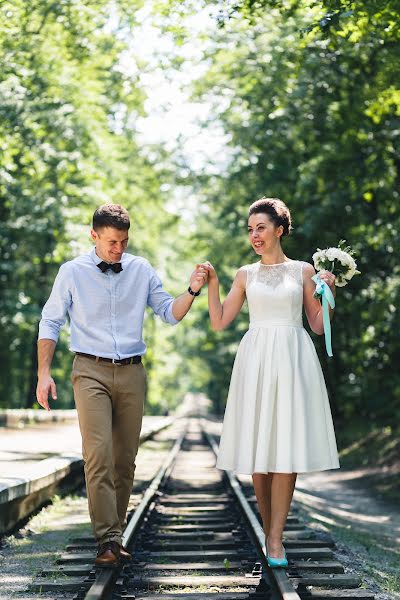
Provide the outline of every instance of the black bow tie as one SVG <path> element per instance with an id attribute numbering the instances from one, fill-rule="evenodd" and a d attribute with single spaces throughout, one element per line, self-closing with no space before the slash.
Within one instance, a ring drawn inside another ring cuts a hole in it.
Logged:
<path id="1" fill-rule="evenodd" d="M 96 265 L 104 274 L 108 269 L 110 269 L 116 273 L 120 273 L 123 269 L 121 263 L 115 263 L 111 264 L 104 261 L 103 261 Z"/>

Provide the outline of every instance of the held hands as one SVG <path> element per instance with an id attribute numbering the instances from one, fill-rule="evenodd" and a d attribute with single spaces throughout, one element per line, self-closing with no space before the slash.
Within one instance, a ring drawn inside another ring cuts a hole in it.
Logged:
<path id="1" fill-rule="evenodd" d="M 45 410 L 49 411 L 50 409 L 48 398 L 50 392 L 53 400 L 57 400 L 57 394 L 56 385 L 52 377 L 50 375 L 39 377 L 36 392 L 37 401 Z"/>
<path id="2" fill-rule="evenodd" d="M 192 274 L 190 278 L 190 287 L 193 292 L 198 292 L 203 286 L 206 282 L 208 278 L 208 274 L 207 270 L 203 264 L 197 264 L 195 269 Z"/>
<path id="3" fill-rule="evenodd" d="M 201 266 L 207 270 L 208 278 L 208 283 L 218 281 L 217 273 L 216 273 L 215 269 L 212 264 L 208 261 L 207 261 L 201 264 Z"/>
<path id="4" fill-rule="evenodd" d="M 210 282 L 214 281 L 218 282 L 218 278 L 215 270 L 209 261 L 204 261 L 206 262 L 197 264 L 195 270 L 192 274 L 190 280 L 190 287 L 193 292 L 198 292 L 203 286 L 206 282 L 210 283 Z"/>

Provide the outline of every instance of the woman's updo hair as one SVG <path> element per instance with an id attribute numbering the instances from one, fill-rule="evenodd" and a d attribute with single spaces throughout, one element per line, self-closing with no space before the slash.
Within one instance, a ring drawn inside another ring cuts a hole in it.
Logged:
<path id="1" fill-rule="evenodd" d="M 290 211 L 282 200 L 275 198 L 268 198 L 264 197 L 250 205 L 248 216 L 258 213 L 263 213 L 268 215 L 271 219 L 276 227 L 282 225 L 283 229 L 282 237 L 288 235 L 292 229 Z"/>

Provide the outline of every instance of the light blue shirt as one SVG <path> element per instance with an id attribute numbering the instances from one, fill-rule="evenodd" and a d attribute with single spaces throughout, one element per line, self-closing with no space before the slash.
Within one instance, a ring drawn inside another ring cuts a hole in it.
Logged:
<path id="1" fill-rule="evenodd" d="M 174 325 L 178 322 L 172 314 L 173 297 L 164 290 L 160 279 L 146 259 L 140 257 L 124 253 L 121 260 L 123 270 L 118 274 L 109 269 L 104 274 L 97 266 L 101 261 L 93 248 L 91 252 L 63 264 L 60 268 L 54 283 L 51 294 L 42 311 L 42 318 L 39 325 L 39 339 L 50 339 L 57 342 L 60 330 L 69 314 L 71 327 L 71 338 L 70 349 L 74 352 L 82 352 L 107 358 L 120 359 L 145 354 L 146 348 L 142 333 L 145 309 L 147 305 L 166 322 Z"/>

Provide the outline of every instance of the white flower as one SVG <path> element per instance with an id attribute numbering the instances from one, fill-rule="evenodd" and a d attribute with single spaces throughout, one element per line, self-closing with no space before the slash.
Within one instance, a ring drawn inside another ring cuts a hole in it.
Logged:
<path id="1" fill-rule="evenodd" d="M 340 259 L 340 253 L 341 253 L 340 249 L 336 248 L 328 248 L 325 252 L 326 255 L 328 259 L 332 262 L 336 259 Z"/>
<path id="2" fill-rule="evenodd" d="M 346 280 L 344 277 L 337 276 L 335 280 L 335 285 L 338 287 L 342 287 L 346 286 L 348 282 Z"/>
<path id="3" fill-rule="evenodd" d="M 313 254 L 312 258 L 314 262 L 320 260 L 323 256 L 323 252 L 319 250 Z"/>
<path id="4" fill-rule="evenodd" d="M 353 252 L 348 245 L 343 251 L 344 241 L 341 241 L 338 247 L 332 247 L 322 250 L 319 247 L 313 255 L 313 260 L 316 271 L 328 270 L 335 273 L 335 267 L 340 263 L 339 273 L 336 273 L 335 285 L 338 287 L 344 287 L 351 280 L 353 276 L 361 273 L 357 269 L 357 265 L 354 259 L 351 255 Z"/>
<path id="5" fill-rule="evenodd" d="M 348 271 L 344 274 L 344 278 L 349 282 L 356 273 L 356 268 L 352 266 L 351 266 Z"/>
<path id="6" fill-rule="evenodd" d="M 327 261 L 325 251 L 318 250 L 317 252 L 313 254 L 313 260 L 315 268 L 318 271 L 324 269 Z"/>
<path id="7" fill-rule="evenodd" d="M 355 263 L 353 258 L 347 253 L 343 251 L 339 251 L 337 258 L 342 264 L 349 267 L 353 267 Z"/>

